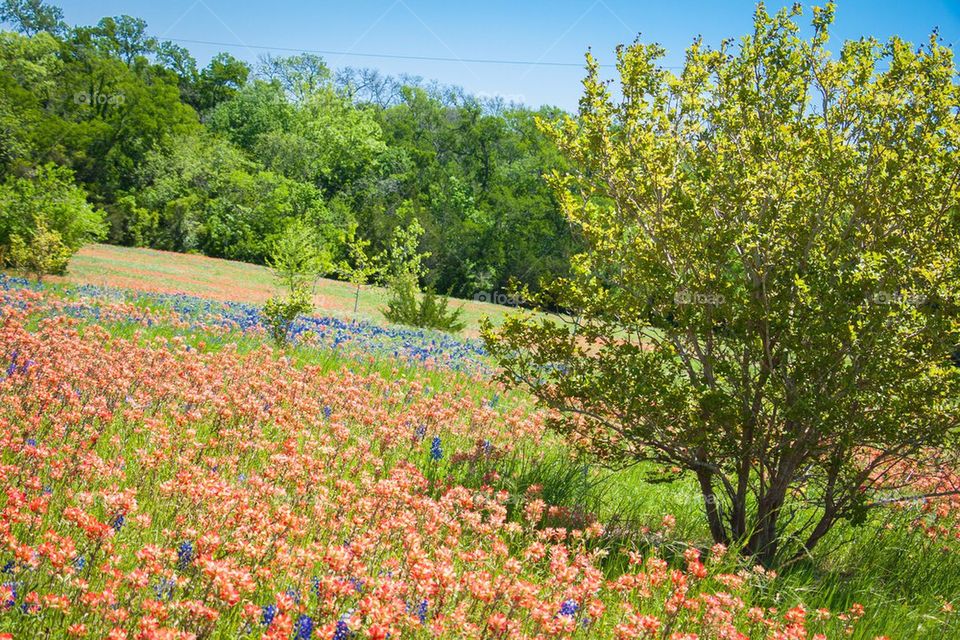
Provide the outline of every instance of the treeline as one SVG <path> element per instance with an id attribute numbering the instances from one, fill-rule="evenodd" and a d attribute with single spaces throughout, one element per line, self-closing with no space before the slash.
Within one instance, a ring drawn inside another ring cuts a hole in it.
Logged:
<path id="1" fill-rule="evenodd" d="M 540 279 L 563 275 L 576 244 L 542 175 L 562 167 L 563 160 L 554 145 L 537 128 L 536 119 L 557 117 L 558 109 L 531 110 L 409 77 L 393 78 L 368 69 L 348 69 L 333 73 L 319 56 L 264 57 L 254 66 L 222 52 L 202 68 L 184 47 L 152 38 L 144 21 L 130 16 L 106 17 L 95 26 L 66 26 L 59 9 L 36 0 L 5 0 L 0 16 L 12 30 L 0 32 L 0 177 L 11 194 L 22 181 L 33 181 L 35 190 L 67 189 L 67 185 L 36 184 L 52 175 L 75 181 L 105 220 L 99 236 L 112 243 L 203 254 L 258 263 L 265 262 L 273 243 L 291 223 L 307 223 L 335 256 L 349 261 L 345 243 L 356 236 L 370 241 L 373 251 L 385 248 L 395 228 L 418 221 L 425 231 L 419 248 L 427 255 L 425 284 L 463 297 L 503 288 L 512 279 L 535 287 Z"/>

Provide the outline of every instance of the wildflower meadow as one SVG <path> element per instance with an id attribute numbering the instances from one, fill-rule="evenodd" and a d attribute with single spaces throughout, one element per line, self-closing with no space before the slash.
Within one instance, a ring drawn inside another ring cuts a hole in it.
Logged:
<path id="1" fill-rule="evenodd" d="M 666 507 L 695 510 L 680 494 L 654 499 L 641 524 L 608 517 L 617 491 L 629 491 L 630 481 L 564 458 L 562 445 L 545 428 L 545 415 L 522 396 L 505 390 L 478 369 L 455 365 L 441 376 L 422 362 L 410 370 L 412 337 L 386 332 L 353 340 L 394 339 L 375 368 L 350 351 L 330 355 L 331 343 L 312 334 L 324 321 L 306 320 L 302 343 L 285 353 L 274 350 L 239 307 L 218 307 L 187 298 L 150 298 L 120 290 L 44 288 L 5 278 L 0 309 L 0 352 L 5 360 L 0 385 L 0 480 L 3 484 L 0 518 L 0 637 L 5 638 L 370 638 L 777 638 L 872 637 L 870 601 L 827 597 L 744 561 L 725 548 L 683 540 L 683 513 Z M 952 502 L 891 509 L 899 538 L 955 563 L 959 531 Z M 437 347 L 437 362 L 484 358 L 466 343 Z M 339 359 L 335 368 L 310 359 L 320 351 Z M 941 602 L 938 623 L 950 624 L 949 602 Z M 245 342 L 225 340 L 233 331 L 248 334 Z"/>

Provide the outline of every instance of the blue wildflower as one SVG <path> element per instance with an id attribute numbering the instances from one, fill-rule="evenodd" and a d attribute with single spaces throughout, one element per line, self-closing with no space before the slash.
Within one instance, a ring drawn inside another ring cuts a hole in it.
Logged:
<path id="1" fill-rule="evenodd" d="M 428 601 L 424 598 L 418 605 L 416 614 L 421 624 L 425 624 L 427 614 L 428 606 Z"/>
<path id="2" fill-rule="evenodd" d="M 112 520 L 111 527 L 118 533 L 122 528 L 125 522 L 125 517 L 123 514 L 119 514 Z"/>
<path id="3" fill-rule="evenodd" d="M 332 408 L 328 405 L 323 407 L 323 412 L 324 416 L 327 420 L 331 417 L 332 413 Z"/>
<path id="4" fill-rule="evenodd" d="M 301 595 L 300 591 L 292 588 L 290 588 L 284 593 L 293 600 L 295 604 L 299 604 L 301 601 Z"/>
<path id="5" fill-rule="evenodd" d="M 15 563 L 13 560 L 9 560 L 4 566 L 2 570 L 2 573 L 13 573 L 15 567 Z"/>
<path id="6" fill-rule="evenodd" d="M 269 626 L 273 621 L 276 615 L 277 611 L 277 607 L 273 604 L 267 604 L 262 609 L 261 621 L 264 626 Z"/>
<path id="7" fill-rule="evenodd" d="M 418 442 L 422 441 L 425 437 L 426 433 L 426 425 L 421 424 L 416 427 L 415 433 L 415 440 Z"/>
<path id="8" fill-rule="evenodd" d="M 349 582 L 353 585 L 355 589 L 358 593 L 362 593 L 364 586 L 364 581 L 353 577 L 349 578 Z"/>
<path id="9" fill-rule="evenodd" d="M 350 630 L 347 621 L 349 616 L 345 615 L 338 620 L 331 640 L 347 640 L 350 636 Z"/>
<path id="10" fill-rule="evenodd" d="M 295 629 L 296 633 L 295 636 L 296 640 L 310 640 L 314 627 L 314 623 L 311 617 L 307 615 L 300 615 L 297 620 Z"/>
<path id="11" fill-rule="evenodd" d="M 193 544 L 189 541 L 184 541 L 179 545 L 178 552 L 178 568 L 182 570 L 186 568 L 194 560 L 194 549 Z"/>
<path id="12" fill-rule="evenodd" d="M 154 589 L 158 600 L 171 600 L 173 596 L 173 591 L 176 583 L 164 577 Z"/>
<path id="13" fill-rule="evenodd" d="M 83 570 L 86 566 L 86 560 L 84 556 L 78 556 L 73 560 L 73 565 L 75 569 L 79 571 Z"/>
<path id="14" fill-rule="evenodd" d="M 431 458 L 435 461 L 442 459 L 443 453 L 441 446 L 441 440 L 440 436 L 435 436 L 432 440 L 431 446 L 430 453 Z"/>
<path id="15" fill-rule="evenodd" d="M 18 595 L 17 588 L 17 583 L 10 582 L 2 584 L 2 586 L 10 590 L 10 593 L 7 600 L 3 603 L 6 608 L 12 608 L 16 603 L 17 595 Z"/>
<path id="16" fill-rule="evenodd" d="M 573 617 L 579 609 L 579 605 L 576 601 L 572 599 L 568 599 L 562 603 L 560 608 L 559 615 L 564 616 Z"/>
<path id="17" fill-rule="evenodd" d="M 38 446 L 37 445 L 37 441 L 36 439 L 31 437 L 32 438 L 27 438 L 25 442 L 27 446 L 34 447 Z"/>

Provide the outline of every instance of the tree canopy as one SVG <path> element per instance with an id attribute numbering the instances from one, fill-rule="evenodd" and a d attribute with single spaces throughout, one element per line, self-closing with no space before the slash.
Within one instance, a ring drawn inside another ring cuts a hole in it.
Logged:
<path id="1" fill-rule="evenodd" d="M 540 279 L 565 273 L 574 239 L 542 174 L 564 163 L 552 141 L 535 127 L 535 117 L 557 117 L 556 109 L 531 110 L 475 98 L 458 89 L 361 69 L 330 70 L 317 55 L 266 56 L 254 65 L 222 52 L 201 66 L 184 47 L 152 35 L 146 21 L 129 15 L 107 16 L 91 26 L 67 26 L 58 7 L 36 0 L 3 0 L 0 18 L 14 30 L 0 33 L 0 180 L 51 162 L 70 169 L 91 203 L 107 212 L 110 242 L 186 251 L 265 263 L 274 237 L 295 217 L 328 241 L 334 261 L 351 260 L 344 238 L 351 228 L 377 252 L 387 250 L 395 229 L 416 220 L 425 230 L 418 249 L 431 255 L 420 283 L 463 296 L 504 288 L 512 278 L 535 287 Z"/>
<path id="2" fill-rule="evenodd" d="M 713 50 L 696 40 L 677 74 L 661 66 L 663 48 L 638 42 L 618 50 L 619 96 L 599 76 L 598 62 L 591 56 L 579 116 L 541 124 L 568 159 L 571 170 L 556 172 L 551 181 L 566 217 L 583 234 L 586 250 L 574 256 L 572 273 L 532 300 L 565 310 L 561 323 L 522 314 L 484 332 L 510 383 L 527 385 L 545 405 L 560 411 L 554 425 L 579 445 L 614 464 L 653 460 L 695 476 L 714 540 L 739 545 L 763 560 L 809 552 L 839 519 L 860 520 L 881 487 L 896 483 L 904 466 L 928 463 L 939 448 L 956 444 L 960 372 L 949 358 L 959 339 L 956 283 L 960 245 L 960 95 L 952 51 L 934 36 L 919 49 L 896 38 L 884 43 L 871 39 L 845 42 L 836 56 L 826 48 L 835 7 L 814 9 L 811 38 L 801 37 L 798 8 L 770 15 L 760 6 L 751 35 Z"/>

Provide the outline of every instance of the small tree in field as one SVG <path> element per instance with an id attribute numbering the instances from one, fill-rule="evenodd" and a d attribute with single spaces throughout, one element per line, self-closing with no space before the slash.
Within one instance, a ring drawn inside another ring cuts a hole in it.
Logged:
<path id="1" fill-rule="evenodd" d="M 357 236 L 355 227 L 347 239 L 346 246 L 349 259 L 340 263 L 337 267 L 338 273 L 355 287 L 355 297 L 353 313 L 358 314 L 360 294 L 363 286 L 381 277 L 384 270 L 384 255 L 370 253 L 370 241 Z"/>
<path id="2" fill-rule="evenodd" d="M 885 44 L 869 39 L 845 43 L 836 57 L 826 49 L 833 4 L 814 10 L 812 39 L 800 38 L 796 9 L 771 16 L 759 6 L 752 35 L 714 51 L 695 41 L 678 75 L 658 66 L 662 48 L 638 43 L 617 50 L 621 97 L 614 100 L 591 55 L 579 117 L 543 124 L 577 170 L 551 179 L 566 215 L 582 232 L 588 249 L 573 260 L 572 276 L 548 287 L 549 298 L 524 295 L 565 311 L 564 321 L 549 322 L 521 314 L 483 332 L 492 353 L 499 357 L 507 381 L 526 384 L 545 405 L 558 410 L 554 425 L 579 446 L 614 464 L 649 460 L 681 467 L 698 481 L 710 530 L 717 543 L 742 544 L 745 552 L 767 563 L 808 553 L 840 519 L 862 520 L 877 487 L 898 481 L 893 473 L 901 463 L 920 464 L 928 450 L 956 446 L 960 371 L 949 360 L 958 339 L 958 251 L 960 247 L 960 95 L 952 53 L 933 38 L 919 49 L 895 38 Z"/>
<path id="3" fill-rule="evenodd" d="M 413 220 L 409 226 L 396 227 L 388 252 L 385 268 L 389 293 L 386 307 L 381 311 L 389 322 L 450 332 L 461 331 L 466 326 L 460 319 L 462 308 L 450 309 L 448 296 L 438 295 L 432 287 L 422 293 L 419 280 L 427 273 L 422 261 L 429 257 L 430 253 L 419 253 L 419 246 L 424 230 L 417 220 Z"/>
<path id="4" fill-rule="evenodd" d="M 333 266 L 328 252 L 323 248 L 315 231 L 301 221 L 296 221 L 288 225 L 274 244 L 269 263 L 279 284 L 286 290 L 286 296 L 272 296 L 264 305 L 263 314 L 269 333 L 278 346 L 286 346 L 290 329 L 297 316 L 312 311 L 313 305 L 311 297 L 316 280 Z"/>

